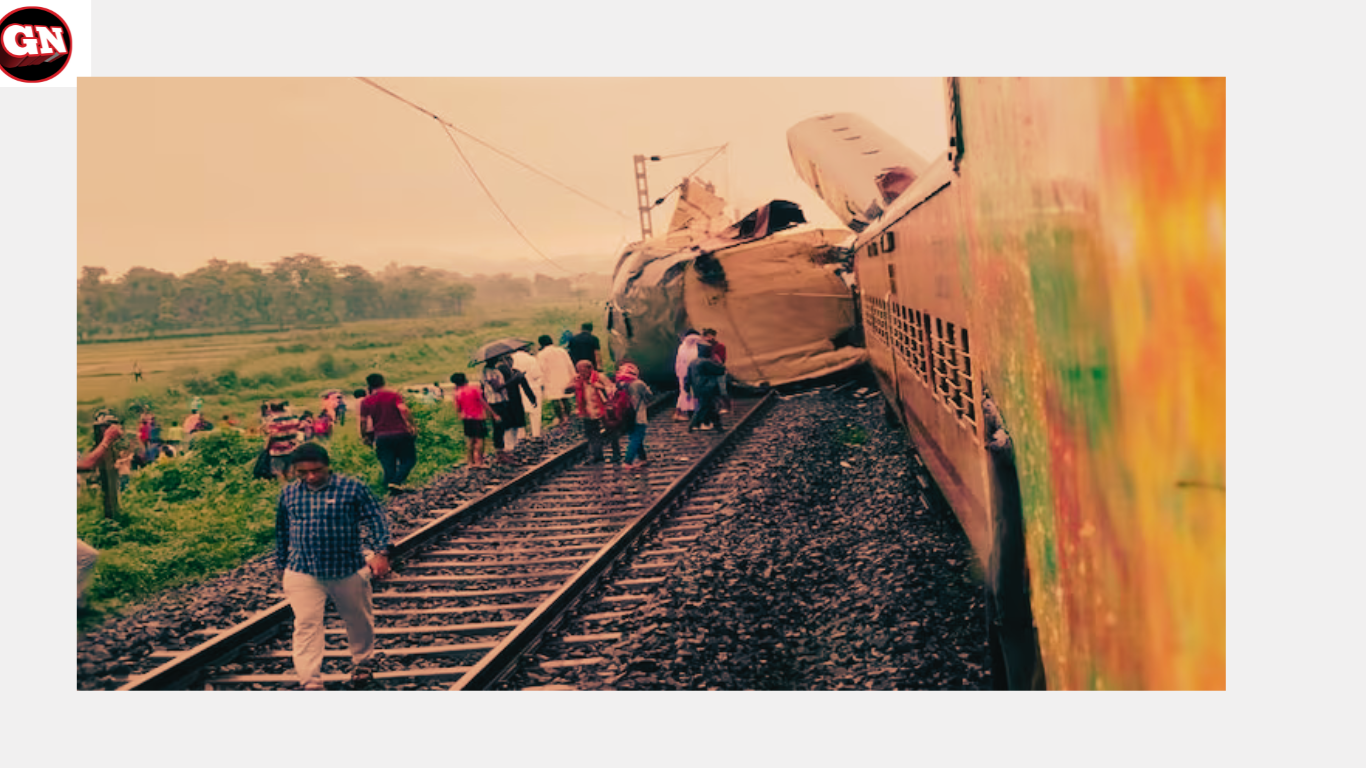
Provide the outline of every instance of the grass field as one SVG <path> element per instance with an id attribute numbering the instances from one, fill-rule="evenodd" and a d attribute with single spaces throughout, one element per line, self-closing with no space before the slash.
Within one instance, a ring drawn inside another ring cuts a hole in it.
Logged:
<path id="1" fill-rule="evenodd" d="M 286 397 L 297 410 L 319 410 L 318 392 L 334 387 L 348 393 L 364 386 L 365 375 L 378 370 L 392 385 L 448 383 L 451 372 L 478 373 L 469 356 L 482 343 L 512 335 L 532 342 L 543 333 L 558 339 L 561 331 L 585 321 L 601 322 L 599 303 L 543 305 L 435 319 L 369 321 L 321 329 L 77 345 L 77 444 L 80 451 L 90 450 L 93 412 L 108 407 L 121 417 L 128 431 L 136 431 L 138 408 L 152 410 L 167 427 L 186 418 L 193 396 L 203 397 L 205 416 L 215 422 L 228 412 L 244 427 L 255 427 L 261 399 Z M 80 621 L 78 631 L 173 586 L 198 581 L 234 567 L 273 546 L 276 481 L 253 480 L 250 470 L 264 440 L 228 431 L 216 431 L 197 441 L 190 455 L 162 461 L 135 473 L 121 498 L 119 519 L 105 520 L 97 492 L 88 488 L 77 496 L 77 535 L 102 552 L 87 597 L 93 612 Z M 419 462 L 409 480 L 418 485 L 463 458 L 463 435 L 450 405 L 413 405 L 419 424 Z M 379 491 L 381 474 L 370 450 L 361 444 L 351 418 L 327 444 L 337 471 L 357 477 Z M 144 380 L 135 383 L 131 374 L 134 361 L 142 368 Z"/>
<path id="2" fill-rule="evenodd" d="M 77 345 L 77 421 L 87 432 L 93 411 L 103 407 L 124 410 L 133 398 L 151 406 L 168 423 L 188 416 L 190 400 L 198 393 L 204 399 L 206 415 L 213 419 L 227 411 L 240 420 L 255 415 L 261 399 L 279 397 L 299 399 L 296 405 L 314 401 L 319 391 L 334 387 L 347 392 L 364 385 L 364 377 L 373 370 L 383 373 L 391 384 L 446 382 L 454 371 L 470 371 L 468 354 L 485 341 L 512 335 L 532 341 L 544 332 L 558 339 L 560 331 L 588 320 L 600 323 L 598 304 L 587 302 L 472 312 L 460 317 L 365 321 L 331 328 Z M 143 370 L 143 381 L 135 382 L 132 372 L 135 362 Z"/>

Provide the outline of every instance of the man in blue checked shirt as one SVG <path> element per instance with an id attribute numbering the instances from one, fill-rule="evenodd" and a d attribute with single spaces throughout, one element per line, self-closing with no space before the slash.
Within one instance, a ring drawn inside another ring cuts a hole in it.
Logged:
<path id="1" fill-rule="evenodd" d="M 327 599 L 330 595 L 345 624 L 353 662 L 352 687 L 364 687 L 373 679 L 369 665 L 374 649 L 374 627 L 370 577 L 383 578 L 391 571 L 388 560 L 390 541 L 383 510 L 367 486 L 351 478 L 331 473 L 328 451 L 316 443 L 305 443 L 294 450 L 291 459 L 297 479 L 282 490 L 277 506 L 276 530 L 277 536 L 276 569 L 281 574 L 284 593 L 294 613 L 293 660 L 303 690 L 324 690 L 321 673 L 324 638 L 323 624 Z M 361 539 L 374 554 L 367 559 Z"/>

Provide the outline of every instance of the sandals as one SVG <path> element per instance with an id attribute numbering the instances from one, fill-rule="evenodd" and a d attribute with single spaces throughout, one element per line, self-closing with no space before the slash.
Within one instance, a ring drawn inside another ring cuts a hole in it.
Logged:
<path id="1" fill-rule="evenodd" d="M 373 673 L 371 669 L 365 666 L 358 666 L 353 671 L 350 680 L 350 686 L 353 688 L 362 688 L 367 686 L 373 682 Z"/>

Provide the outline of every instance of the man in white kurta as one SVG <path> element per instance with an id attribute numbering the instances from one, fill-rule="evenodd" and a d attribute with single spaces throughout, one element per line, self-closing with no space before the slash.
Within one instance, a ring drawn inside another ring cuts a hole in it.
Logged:
<path id="1" fill-rule="evenodd" d="M 523 373 L 536 399 L 535 403 L 530 402 L 524 390 L 520 392 L 529 423 L 532 438 L 540 438 L 542 430 L 542 405 L 546 399 L 543 387 L 543 375 L 542 368 L 537 359 L 524 350 L 517 350 L 510 355 L 513 368 Z"/>
<path id="2" fill-rule="evenodd" d="M 553 426 L 568 420 L 571 411 L 570 398 L 573 393 L 565 393 L 577 375 L 574 365 L 567 351 L 562 347 L 556 346 L 549 335 L 541 335 L 538 340 L 541 348 L 535 355 L 542 372 L 543 397 L 542 402 L 549 401 L 552 405 Z"/>

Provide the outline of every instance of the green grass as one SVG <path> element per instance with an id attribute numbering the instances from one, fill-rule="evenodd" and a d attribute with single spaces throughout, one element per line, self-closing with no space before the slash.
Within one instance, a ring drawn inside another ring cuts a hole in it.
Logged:
<path id="1" fill-rule="evenodd" d="M 362 386 L 366 374 L 378 369 L 394 386 L 447 380 L 452 371 L 474 372 L 468 356 L 481 343 L 508 335 L 533 340 L 543 332 L 557 338 L 561 329 L 601 319 L 567 304 L 443 319 L 368 321 L 329 329 L 270 334 L 78 345 L 77 439 L 80 450 L 90 450 L 90 426 L 95 408 L 110 407 L 135 431 L 137 407 L 152 409 L 167 426 L 187 416 L 192 390 L 202 393 L 205 414 L 212 422 L 231 412 L 244 427 L 253 425 L 262 398 L 287 397 L 299 409 L 318 410 L 317 392 L 334 386 L 347 392 Z M 78 536 L 102 552 L 86 597 L 91 611 L 77 629 L 82 631 L 171 587 L 198 582 L 230 569 L 274 547 L 274 506 L 280 486 L 274 481 L 252 479 L 251 470 L 264 440 L 226 429 L 197 437 L 189 454 L 135 472 L 121 498 L 118 520 L 105 520 L 97 490 L 82 490 L 77 503 Z M 418 462 L 408 481 L 419 486 L 464 458 L 464 440 L 459 419 L 451 405 L 410 404 L 418 426 Z M 360 442 L 352 415 L 326 443 L 336 471 L 358 478 L 380 492 L 381 472 L 372 450 Z M 129 372 L 135 359 L 143 367 L 145 382 L 134 384 L 131 376 L 107 375 L 120 367 Z M 126 436 L 119 447 L 132 445 Z"/>
<path id="2" fill-rule="evenodd" d="M 363 321 L 326 329 L 292 331 L 260 335 L 233 335 L 78 345 L 77 416 L 78 437 L 88 434 L 95 410 L 112 407 L 130 425 L 136 422 L 133 404 L 152 409 L 165 425 L 182 422 L 195 395 L 203 397 L 205 416 L 215 422 L 228 412 L 245 425 L 254 424 L 262 399 L 284 397 L 300 409 L 318 410 L 318 392 L 335 387 L 347 392 L 363 387 L 365 375 L 378 370 L 393 384 L 447 382 L 454 371 L 470 372 L 469 354 L 483 342 L 512 335 L 533 341 L 543 332 L 557 339 L 562 328 L 575 328 L 584 320 L 600 321 L 597 309 L 583 310 L 569 304 L 473 312 L 461 317 Z M 134 382 L 131 372 L 136 361 L 145 375 L 141 382 Z"/>

